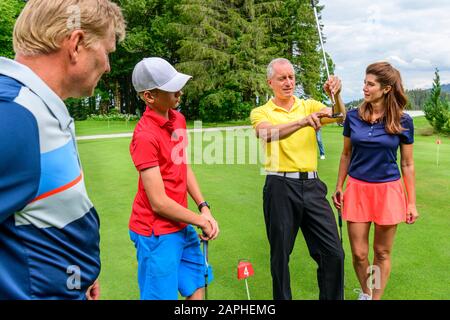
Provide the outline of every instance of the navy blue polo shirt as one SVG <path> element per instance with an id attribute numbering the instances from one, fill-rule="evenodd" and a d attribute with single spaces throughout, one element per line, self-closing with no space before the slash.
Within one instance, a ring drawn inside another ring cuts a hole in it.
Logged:
<path id="1" fill-rule="evenodd" d="M 401 119 L 401 126 L 406 129 L 400 134 L 388 134 L 385 129 L 385 124 L 383 121 L 373 124 L 360 119 L 357 108 L 348 112 L 344 124 L 343 135 L 351 139 L 352 149 L 351 161 L 349 166 L 348 173 L 353 178 L 369 182 L 386 182 L 398 180 L 401 176 L 397 163 L 397 152 L 400 144 L 412 144 L 414 141 L 414 130 L 413 121 L 411 117 L 405 113 Z"/>

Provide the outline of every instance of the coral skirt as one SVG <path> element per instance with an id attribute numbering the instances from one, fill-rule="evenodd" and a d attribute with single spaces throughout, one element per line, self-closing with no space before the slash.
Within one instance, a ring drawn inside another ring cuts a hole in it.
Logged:
<path id="1" fill-rule="evenodd" d="M 372 183 L 358 180 L 348 176 L 346 187 L 343 197 L 344 202 L 343 206 L 342 215 L 344 220 L 352 222 L 373 222 L 379 225 L 394 225 L 406 221 L 407 209 L 407 201 L 401 179 L 395 181 L 380 183 Z"/>

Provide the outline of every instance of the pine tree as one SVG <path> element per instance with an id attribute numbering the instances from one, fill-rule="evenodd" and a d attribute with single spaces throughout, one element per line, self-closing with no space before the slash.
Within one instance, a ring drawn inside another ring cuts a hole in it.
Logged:
<path id="1" fill-rule="evenodd" d="M 328 80 L 328 77 L 325 64 L 322 59 L 320 68 L 321 80 L 317 85 L 317 90 L 320 94 L 320 97 L 321 98 L 317 99 L 323 103 L 331 103 L 330 98 L 325 92 L 323 88 L 324 83 Z M 335 66 L 333 61 L 328 53 L 326 53 L 327 61 L 329 69 L 330 75 L 333 75 L 335 70 Z"/>
<path id="2" fill-rule="evenodd" d="M 266 66 L 273 58 L 284 57 L 290 59 L 296 70 L 298 83 L 302 85 L 306 94 L 318 99 L 322 98 L 322 80 L 321 55 L 313 11 L 308 0 L 183 0 L 177 8 L 180 18 L 179 22 L 173 24 L 182 39 L 178 43 L 180 48 L 177 52 L 181 62 L 176 66 L 195 77 L 185 89 L 186 114 L 190 117 L 200 117 L 204 120 L 221 120 L 247 117 L 251 108 L 259 102 L 263 103 L 269 98 L 271 93 L 266 81 Z M 319 13 L 322 7 L 318 7 Z"/>
<path id="3" fill-rule="evenodd" d="M 281 52 L 281 56 L 288 58 L 293 64 L 296 70 L 297 81 L 303 88 L 305 95 L 320 100 L 322 99 L 322 90 L 318 89 L 323 85 L 321 67 L 322 63 L 322 56 L 319 45 L 319 36 L 317 31 L 314 13 L 309 0 L 283 0 L 283 5 L 279 13 L 279 23 L 273 30 L 275 40 L 280 47 Z M 320 14 L 323 6 L 316 5 L 320 20 L 321 18 Z"/>
<path id="4" fill-rule="evenodd" d="M 271 59 L 278 54 L 278 47 L 272 42 L 268 25 L 273 22 L 273 13 L 276 12 L 281 5 L 281 1 L 263 1 L 245 0 L 243 1 L 235 1 L 235 9 L 230 17 L 230 22 L 240 34 L 232 49 L 234 60 L 234 67 L 240 72 L 236 73 L 230 73 L 230 81 L 238 84 L 243 96 L 244 102 L 256 104 L 256 97 L 265 96 L 270 92 L 266 82 L 266 68 Z"/>
<path id="5" fill-rule="evenodd" d="M 176 66 L 194 77 L 185 90 L 186 113 L 191 117 L 199 117 L 207 121 L 218 121 L 248 117 L 250 110 L 256 103 L 257 96 L 266 96 L 269 92 L 265 77 L 265 69 L 272 56 L 276 54 L 277 48 L 271 45 L 270 37 L 266 24 L 268 18 L 266 13 L 273 9 L 277 1 L 230 0 L 185 0 L 177 7 L 181 18 L 179 23 L 174 25 L 183 37 L 179 42 L 180 48 L 178 52 L 181 62 Z"/>
<path id="6" fill-rule="evenodd" d="M 440 80 L 439 71 L 436 67 L 435 73 L 435 77 L 433 82 L 433 86 L 429 97 L 424 107 L 425 116 L 426 118 L 436 131 L 438 133 L 446 132 L 450 132 L 450 118 L 449 101 L 446 99 L 441 97 L 441 87 Z"/>
<path id="7" fill-rule="evenodd" d="M 110 55 L 111 72 L 103 76 L 97 87 L 98 95 L 89 99 L 96 99 L 101 96 L 102 98 L 100 105 L 104 106 L 97 112 L 105 112 L 114 111 L 113 108 L 120 112 L 124 112 L 130 114 L 141 113 L 145 107 L 141 100 L 137 98 L 136 93 L 132 85 L 131 75 L 135 65 L 144 58 L 154 56 L 161 57 L 169 61 L 173 64 L 177 62 L 176 53 L 176 43 L 179 38 L 168 26 L 175 18 L 173 9 L 178 0 L 112 0 L 118 3 L 122 9 L 127 25 L 127 35 L 124 42 L 117 45 L 117 51 Z"/>

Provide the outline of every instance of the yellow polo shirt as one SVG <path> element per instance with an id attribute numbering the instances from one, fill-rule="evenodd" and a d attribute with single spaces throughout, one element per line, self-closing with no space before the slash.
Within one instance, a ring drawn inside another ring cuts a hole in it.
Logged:
<path id="1" fill-rule="evenodd" d="M 265 168 L 267 171 L 288 172 L 304 172 L 317 170 L 317 146 L 315 130 L 308 126 L 297 131 L 284 139 L 271 142 L 265 144 L 265 151 L 266 159 Z M 258 124 L 264 122 L 268 122 L 275 125 L 292 122 L 303 118 L 326 107 L 325 105 L 312 99 L 306 100 L 295 97 L 295 103 L 289 111 L 277 106 L 271 99 L 265 105 L 256 108 L 251 111 L 250 117 L 252 125 L 255 129 Z"/>

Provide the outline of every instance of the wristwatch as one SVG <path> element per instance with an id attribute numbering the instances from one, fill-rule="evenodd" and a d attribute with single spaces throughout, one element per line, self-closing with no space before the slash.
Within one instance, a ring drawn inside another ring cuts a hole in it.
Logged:
<path id="1" fill-rule="evenodd" d="M 206 206 L 209 208 L 210 208 L 210 206 L 208 202 L 204 201 L 205 202 L 201 202 L 198 206 L 198 210 L 201 211 L 202 208 Z"/>

